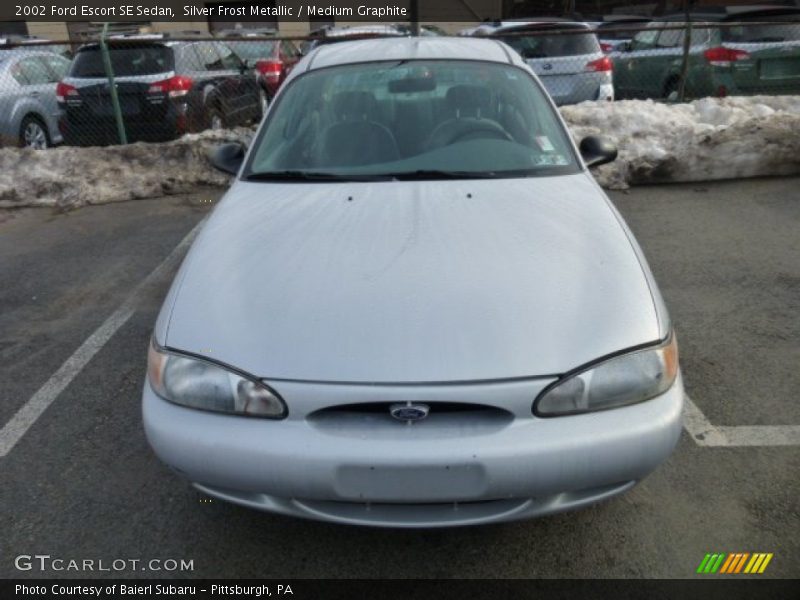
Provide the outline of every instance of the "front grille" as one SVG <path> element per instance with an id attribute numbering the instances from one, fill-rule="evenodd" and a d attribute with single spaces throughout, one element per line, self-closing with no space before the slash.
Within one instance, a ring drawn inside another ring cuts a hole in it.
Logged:
<path id="1" fill-rule="evenodd" d="M 431 408 L 426 418 L 413 422 L 412 427 L 429 431 L 433 436 L 448 432 L 459 432 L 463 435 L 471 433 L 483 433 L 501 428 L 510 423 L 514 418 L 511 412 L 494 406 L 471 403 L 449 402 L 422 402 Z M 396 430 L 403 427 L 406 423 L 393 417 L 390 412 L 391 407 L 404 402 L 376 402 L 345 404 L 327 407 L 311 413 L 307 419 L 313 426 L 334 431 L 350 431 L 354 428 L 375 433 Z"/>

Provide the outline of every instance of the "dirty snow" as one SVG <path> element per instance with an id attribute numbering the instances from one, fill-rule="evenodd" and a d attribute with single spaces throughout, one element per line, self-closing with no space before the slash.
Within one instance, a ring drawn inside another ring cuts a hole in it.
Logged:
<path id="1" fill-rule="evenodd" d="M 595 169 L 595 177 L 602 186 L 611 189 L 623 189 L 631 185 L 648 183 L 700 181 L 800 173 L 800 96 L 760 96 L 756 97 L 706 98 L 683 104 L 670 105 L 646 100 L 637 100 L 608 103 L 585 103 L 560 108 L 576 140 L 591 134 L 602 134 L 616 143 L 619 151 L 618 160 Z"/>
<path id="2" fill-rule="evenodd" d="M 592 134 L 602 134 L 612 139 L 619 147 L 619 159 L 593 172 L 601 186 L 612 189 L 624 189 L 630 185 L 661 182 L 697 181 L 800 173 L 800 96 L 708 98 L 684 104 L 668 105 L 650 101 L 588 102 L 573 106 L 562 107 L 561 111 L 576 139 Z M 247 127 L 224 131 L 212 131 L 186 136 L 174 142 L 97 148 L 62 147 L 40 152 L 10 148 L 0 150 L 0 207 L 51 206 L 67 209 L 85 205 L 159 196 L 187 191 L 198 185 L 227 185 L 230 179 L 210 166 L 207 156 L 212 146 L 227 141 L 250 142 L 253 131 Z"/>

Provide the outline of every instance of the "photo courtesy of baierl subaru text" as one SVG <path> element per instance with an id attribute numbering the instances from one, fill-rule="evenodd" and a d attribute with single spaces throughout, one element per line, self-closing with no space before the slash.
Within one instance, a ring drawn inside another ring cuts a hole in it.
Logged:
<path id="1" fill-rule="evenodd" d="M 0 4 L 0 600 L 143 599 L 437 600 L 441 599 L 800 600 L 800 0 L 123 0 L 14 1 Z"/>

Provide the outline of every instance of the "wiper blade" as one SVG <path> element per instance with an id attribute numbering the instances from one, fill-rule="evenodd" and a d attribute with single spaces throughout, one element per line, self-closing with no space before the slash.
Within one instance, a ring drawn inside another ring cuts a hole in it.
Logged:
<path id="1" fill-rule="evenodd" d="M 268 171 L 251 173 L 244 178 L 247 181 L 372 181 L 378 179 L 386 179 L 382 176 L 362 175 L 346 175 L 326 172 L 322 172 L 298 170 L 286 170 L 282 171 Z"/>
<path id="2" fill-rule="evenodd" d="M 417 170 L 405 172 L 387 173 L 386 177 L 397 180 L 424 180 L 447 179 L 485 179 L 503 177 L 507 175 L 490 171 L 462 171 L 440 170 Z"/>

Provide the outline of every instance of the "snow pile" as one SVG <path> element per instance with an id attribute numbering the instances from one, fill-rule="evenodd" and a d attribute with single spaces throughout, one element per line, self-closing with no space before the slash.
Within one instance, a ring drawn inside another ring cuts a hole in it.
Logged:
<path id="1" fill-rule="evenodd" d="M 623 101 L 611 103 L 585 103 L 560 108 L 577 141 L 587 135 L 604 135 L 616 143 L 620 154 L 617 160 L 593 171 L 601 186 L 612 189 L 623 189 L 631 185 L 647 183 L 711 180 L 800 173 L 800 96 L 759 96 L 755 97 L 707 98 L 683 104 L 670 105 L 646 100 Z"/>
<path id="2" fill-rule="evenodd" d="M 78 148 L 72 147 L 59 147 L 43 151 L 12 148 L 0 149 L 0 208 L 28 206 L 51 206 L 68 209 L 90 204 L 98 204 L 135 199 L 159 197 L 166 194 L 186 192 L 198 185 L 228 185 L 229 177 L 210 166 L 207 156 L 211 148 L 218 144 L 230 141 L 250 142 L 253 133 L 248 127 L 221 131 L 208 131 L 198 134 L 187 135 L 173 142 L 154 144 L 136 143 L 124 146 Z"/>
<path id="3" fill-rule="evenodd" d="M 607 136 L 618 145 L 618 160 L 593 171 L 600 184 L 609 189 L 623 189 L 633 184 L 660 182 L 694 181 L 800 173 L 800 96 L 708 98 L 684 104 L 669 105 L 650 101 L 589 102 L 563 107 L 561 111 L 577 140 L 591 134 Z M 53 206 L 66 209 L 88 204 L 95 204 L 185 192 L 198 185 L 227 185 L 231 178 L 209 166 L 208 152 L 214 145 L 228 141 L 250 142 L 254 131 L 250 127 L 223 131 L 209 131 L 184 137 L 174 142 L 95 148 L 62 147 L 43 151 L 0 149 L 0 208 L 26 206 Z"/>

